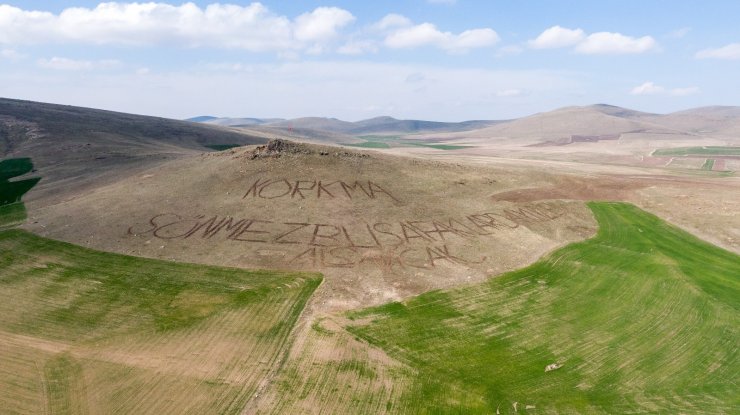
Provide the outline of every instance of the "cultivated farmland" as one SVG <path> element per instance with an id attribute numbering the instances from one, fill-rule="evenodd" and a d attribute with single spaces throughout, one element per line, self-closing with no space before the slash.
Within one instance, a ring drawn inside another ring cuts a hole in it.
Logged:
<path id="1" fill-rule="evenodd" d="M 307 301 L 322 279 L 318 275 L 264 271 L 249 271 L 148 260 L 94 251 L 38 237 L 20 230 L 0 231 L 0 294 L 4 300 L 0 304 L 0 406 L 14 413 L 240 413 L 265 380 L 280 367 L 290 345 L 289 335 Z"/>
<path id="2" fill-rule="evenodd" d="M 486 283 L 454 290 L 430 292 L 407 301 L 349 313 L 348 330 L 419 372 L 401 402 L 418 413 L 511 413 L 518 412 L 555 413 L 733 413 L 740 405 L 735 378 L 740 369 L 737 340 L 740 335 L 740 256 L 716 248 L 626 203 L 589 203 L 601 227 L 595 238 L 560 249 L 529 267 L 491 279 Z"/>
<path id="3" fill-rule="evenodd" d="M 740 156 L 740 147 L 714 146 L 704 146 L 700 147 L 685 147 L 681 148 L 659 149 L 654 152 L 653 155 L 658 156 Z"/>

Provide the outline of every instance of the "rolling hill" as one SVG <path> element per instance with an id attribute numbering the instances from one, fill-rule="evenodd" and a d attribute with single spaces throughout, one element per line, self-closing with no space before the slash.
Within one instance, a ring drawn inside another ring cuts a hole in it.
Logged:
<path id="1" fill-rule="evenodd" d="M 66 193 L 72 187 L 82 191 L 102 182 L 115 179 L 161 162 L 208 150 L 207 146 L 217 144 L 255 144 L 267 142 L 266 136 L 243 131 L 189 122 L 62 105 L 40 103 L 0 98 L 0 157 L 31 157 L 39 173 L 44 179 L 29 197 L 33 199 L 38 197 L 59 195 L 63 185 Z"/>

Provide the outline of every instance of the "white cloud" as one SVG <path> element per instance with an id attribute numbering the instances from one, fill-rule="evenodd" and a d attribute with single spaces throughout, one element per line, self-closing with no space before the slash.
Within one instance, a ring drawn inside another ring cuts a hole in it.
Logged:
<path id="1" fill-rule="evenodd" d="M 355 17 L 349 11 L 334 7 L 320 7 L 309 13 L 305 13 L 299 16 L 295 20 L 295 38 L 300 41 L 314 42 L 325 41 L 336 36 L 338 30 L 354 21 Z"/>
<path id="2" fill-rule="evenodd" d="M 74 71 L 89 70 L 101 68 L 109 68 L 117 65 L 120 63 L 115 60 L 101 60 L 97 61 L 81 60 L 77 60 L 61 57 L 53 57 L 49 59 L 39 59 L 37 63 L 41 67 L 49 69 L 60 70 Z"/>
<path id="3" fill-rule="evenodd" d="M 109 2 L 100 4 L 93 8 L 68 8 L 57 14 L 46 12 L 28 11 L 8 5 L 0 5 L 0 44 L 69 43 L 141 45 L 174 45 L 186 47 L 199 47 L 234 48 L 252 51 L 279 51 L 315 48 L 316 44 L 327 42 L 337 35 L 338 31 L 355 20 L 349 11 L 334 7 L 319 7 L 292 20 L 287 17 L 275 14 L 259 3 L 242 6 L 227 4 L 212 4 L 202 8 L 193 3 L 185 3 L 179 6 L 165 3 L 133 3 Z"/>
<path id="4" fill-rule="evenodd" d="M 580 43 L 575 48 L 576 52 L 584 54 L 630 54 L 643 53 L 656 48 L 657 44 L 655 40 L 650 36 L 645 36 L 638 38 L 624 35 L 620 33 L 604 32 L 598 32 L 589 35 Z"/>
<path id="5" fill-rule="evenodd" d="M 556 25 L 545 30 L 536 39 L 528 41 L 529 47 L 536 49 L 541 49 L 560 48 L 574 45 L 584 40 L 585 34 L 582 29 L 570 29 L 561 27 Z"/>
<path id="6" fill-rule="evenodd" d="M 643 53 L 656 48 L 658 44 L 652 36 L 644 36 L 638 38 L 611 32 L 598 32 L 587 35 L 582 29 L 569 29 L 557 25 L 544 30 L 538 37 L 527 42 L 528 46 L 533 49 L 548 49 L 575 46 L 574 50 L 578 53 L 585 54 L 630 54 Z"/>
<path id="7" fill-rule="evenodd" d="M 709 49 L 705 49 L 700 51 L 696 53 L 695 57 L 699 59 L 708 59 L 706 58 L 729 60 L 740 60 L 740 43 L 733 43 L 719 48 Z"/>
<path id="8" fill-rule="evenodd" d="M 633 88 L 629 93 L 633 95 L 659 95 L 664 94 L 674 96 L 687 96 L 696 94 L 700 92 L 699 87 L 689 87 L 668 89 L 662 86 L 657 85 L 653 82 L 646 82 Z"/>
<path id="9" fill-rule="evenodd" d="M 432 23 L 424 23 L 410 27 L 400 29 L 389 35 L 385 40 L 386 45 L 392 48 L 409 48 L 433 44 L 441 44 L 447 39 L 446 35 L 438 30 Z"/>
<path id="10" fill-rule="evenodd" d="M 630 93 L 633 95 L 650 95 L 662 93 L 666 90 L 663 87 L 655 85 L 653 82 L 646 82 L 642 84 L 633 88 Z"/>
<path id="11" fill-rule="evenodd" d="M 385 16 L 372 27 L 375 29 L 381 31 L 396 27 L 404 27 L 412 25 L 411 20 L 406 17 L 402 15 L 392 13 Z"/>
<path id="12" fill-rule="evenodd" d="M 464 31 L 458 34 L 454 34 L 450 32 L 443 32 L 437 29 L 436 26 L 430 23 L 423 23 L 416 25 L 398 29 L 388 35 L 385 39 L 386 46 L 397 49 L 404 48 L 413 48 L 423 46 L 434 46 L 450 52 L 464 52 L 470 49 L 486 47 L 496 44 L 499 40 L 498 34 L 490 28 L 474 29 Z"/>
<path id="13" fill-rule="evenodd" d="M 20 53 L 13 49 L 0 49 L 0 58 L 1 58 L 12 61 L 13 62 L 20 60 L 26 57 L 26 55 Z"/>

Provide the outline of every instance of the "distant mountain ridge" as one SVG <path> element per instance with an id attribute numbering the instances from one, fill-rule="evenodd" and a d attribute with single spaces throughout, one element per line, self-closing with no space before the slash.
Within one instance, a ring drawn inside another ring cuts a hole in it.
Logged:
<path id="1" fill-rule="evenodd" d="M 473 138 L 486 137 L 535 138 L 556 139 L 568 137 L 628 133 L 638 131 L 654 131 L 660 133 L 680 133 L 692 134 L 710 132 L 733 135 L 740 132 L 740 106 L 712 106 L 689 109 L 666 114 L 649 113 L 607 104 L 595 104 L 587 106 L 570 106 L 515 119 L 503 120 L 474 120 L 459 122 L 445 122 L 421 120 L 405 120 L 387 116 L 381 116 L 354 122 L 325 117 L 306 117 L 291 119 L 267 118 L 235 118 L 204 116 L 188 119 L 195 122 L 233 127 L 262 127 L 284 131 L 302 131 L 305 135 L 319 136 L 321 132 L 352 136 L 375 135 L 440 134 L 469 134 Z"/>
<path id="2" fill-rule="evenodd" d="M 470 130 L 494 125 L 503 121 L 485 120 L 475 120 L 460 122 L 445 122 L 418 120 L 401 120 L 388 116 L 381 116 L 355 122 L 344 121 L 335 118 L 319 117 L 305 117 L 293 119 L 285 119 L 271 118 L 267 119 L 255 118 L 238 118 L 203 116 L 199 116 L 185 120 L 195 122 L 233 127 L 256 126 L 274 127 L 283 129 L 312 130 L 325 131 L 350 135 L 391 134 L 404 134 L 426 132 L 450 132 Z"/>

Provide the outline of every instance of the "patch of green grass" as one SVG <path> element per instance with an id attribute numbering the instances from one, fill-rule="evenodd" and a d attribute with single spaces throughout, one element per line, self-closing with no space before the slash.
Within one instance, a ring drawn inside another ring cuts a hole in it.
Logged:
<path id="1" fill-rule="evenodd" d="M 46 362 L 43 369 L 44 375 L 44 380 L 50 413 L 57 414 L 81 414 L 88 413 L 86 406 L 86 393 L 81 365 L 71 356 L 67 353 L 63 353 L 58 355 Z"/>
<path id="2" fill-rule="evenodd" d="M 716 155 L 714 156 L 729 155 L 740 155 L 740 147 L 722 146 L 703 146 L 701 147 L 690 147 L 674 148 L 658 149 L 653 152 L 653 156 L 709 156 Z"/>
<path id="3" fill-rule="evenodd" d="M 355 373 L 360 377 L 364 378 L 373 379 L 377 378 L 377 373 L 370 367 L 368 363 L 362 360 L 353 359 L 351 360 L 344 360 L 338 363 L 337 370 L 340 372 L 351 372 Z"/>
<path id="4" fill-rule="evenodd" d="M 40 178 L 29 179 L 16 181 L 0 181 L 0 206 L 20 202 L 22 196 L 37 184 Z"/>
<path id="5" fill-rule="evenodd" d="M 403 136 L 399 135 L 360 135 L 362 136 L 357 136 L 358 138 L 363 139 L 369 141 L 389 141 L 394 142 L 399 140 Z"/>
<path id="6" fill-rule="evenodd" d="M 706 159 L 704 163 L 701 168 L 702 168 L 702 170 L 710 171 L 713 169 L 715 161 L 714 159 Z"/>
<path id="7" fill-rule="evenodd" d="M 23 175 L 32 171 L 33 169 L 33 165 L 30 158 L 16 158 L 14 159 L 8 159 L 0 161 L 0 181 L 7 180 L 11 178 Z"/>
<path id="8" fill-rule="evenodd" d="M 347 143 L 342 145 L 344 145 L 353 147 L 368 148 L 381 148 L 385 149 L 390 148 L 389 144 L 388 144 L 384 142 L 370 141 L 364 141 L 366 142 L 358 143 Z"/>
<path id="9" fill-rule="evenodd" d="M 239 269 L 153 260 L 97 251 L 40 237 L 18 229 L 0 231 L 0 336 L 4 337 L 0 353 L 0 412 L 25 412 L 27 402 L 43 402 L 51 413 L 83 413 L 85 404 L 91 405 L 88 413 L 240 413 L 263 381 L 265 374 L 279 369 L 286 358 L 292 341 L 291 334 L 303 309 L 322 279 L 320 274 Z M 94 388 L 95 399 L 87 399 L 86 394 Z M 6 376 L 6 370 L 13 371 L 14 376 Z"/>
<path id="10" fill-rule="evenodd" d="M 410 141 L 405 141 L 402 143 L 416 146 L 425 147 L 437 149 L 442 150 L 456 150 L 461 149 L 470 148 L 470 146 L 457 145 L 439 144 L 433 144 L 420 142 Z"/>
<path id="11" fill-rule="evenodd" d="M 323 319 L 319 319 L 315 321 L 314 321 L 311 326 L 312 330 L 313 330 L 321 336 L 332 336 L 336 333 L 323 327 L 321 323 L 322 323 Z"/>
<path id="12" fill-rule="evenodd" d="M 9 227 L 16 225 L 22 222 L 26 219 L 26 212 L 24 204 L 20 202 L 15 203 L 4 205 L 0 205 L 0 230 Z"/>
<path id="13" fill-rule="evenodd" d="M 179 263 L 133 257 L 91 250 L 70 244 L 39 237 L 21 230 L 0 231 L 0 249 L 3 253 L 0 262 L 8 269 L 0 280 L 0 294 L 36 281 L 45 281 L 37 291 L 24 293 L 27 298 L 38 298 L 39 306 L 17 314 L 12 323 L 16 331 L 32 334 L 56 333 L 64 338 L 76 338 L 100 335 L 113 331 L 141 330 L 147 327 L 157 331 L 169 331 L 189 327 L 222 311 L 258 303 L 282 285 L 298 280 L 308 292 L 283 323 L 286 330 L 291 328 L 307 299 L 322 279 L 316 274 L 289 273 L 268 271 L 253 271 Z M 40 257 L 54 258 L 43 262 L 43 266 L 34 266 Z M 251 302 L 244 302 L 251 292 L 259 296 Z M 129 315 L 122 320 L 121 310 L 127 310 Z"/>
<path id="14" fill-rule="evenodd" d="M 589 203 L 601 229 L 594 238 L 558 250 L 529 267 L 490 279 L 487 283 L 452 290 L 427 293 L 403 302 L 350 313 L 349 317 L 370 322 L 348 326 L 350 332 L 380 348 L 418 372 L 410 391 L 403 398 L 402 406 L 407 413 L 515 413 L 529 410 L 545 413 L 733 413 L 740 405 L 737 384 L 740 362 L 737 340 L 740 336 L 740 256 L 707 243 L 631 205 L 622 203 Z M 554 370 L 545 370 L 551 364 L 562 365 Z"/>
<path id="15" fill-rule="evenodd" d="M 242 144 L 213 144 L 209 145 L 205 145 L 204 147 L 211 149 L 215 151 L 222 151 L 227 150 L 233 148 L 242 146 Z"/>

